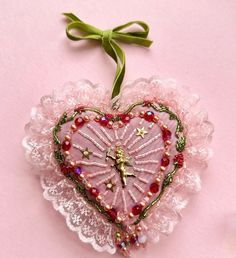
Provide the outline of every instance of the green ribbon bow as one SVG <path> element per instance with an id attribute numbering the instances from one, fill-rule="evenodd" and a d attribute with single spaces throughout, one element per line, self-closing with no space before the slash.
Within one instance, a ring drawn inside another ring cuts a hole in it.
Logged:
<path id="1" fill-rule="evenodd" d="M 101 30 L 91 25 L 87 24 L 82 21 L 72 13 L 64 13 L 63 15 L 68 18 L 69 22 L 66 28 L 66 33 L 68 38 L 74 41 L 85 40 L 97 40 L 101 42 L 103 47 L 107 54 L 113 58 L 117 65 L 115 76 L 113 83 L 112 95 L 112 99 L 118 95 L 120 91 L 121 85 L 124 77 L 125 71 L 125 56 L 124 52 L 118 44 L 117 41 L 124 42 L 124 43 L 140 45 L 145 47 L 149 47 L 153 42 L 147 38 L 149 32 L 149 28 L 147 24 L 141 21 L 132 21 L 127 23 L 108 30 Z M 138 25 L 142 30 L 127 32 L 123 32 L 121 31 L 133 25 Z M 72 30 L 78 30 L 80 34 L 79 35 L 73 34 Z"/>

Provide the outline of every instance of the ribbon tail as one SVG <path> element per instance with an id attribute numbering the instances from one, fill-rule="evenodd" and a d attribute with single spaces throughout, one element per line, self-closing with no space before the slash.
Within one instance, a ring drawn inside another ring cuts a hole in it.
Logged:
<path id="1" fill-rule="evenodd" d="M 119 95 L 121 87 L 122 82 L 124 77 L 125 71 L 125 55 L 123 51 L 118 44 L 114 41 L 112 41 L 111 45 L 115 54 L 117 58 L 117 62 L 116 60 L 117 66 L 115 76 L 113 83 L 112 94 L 112 99 Z"/>

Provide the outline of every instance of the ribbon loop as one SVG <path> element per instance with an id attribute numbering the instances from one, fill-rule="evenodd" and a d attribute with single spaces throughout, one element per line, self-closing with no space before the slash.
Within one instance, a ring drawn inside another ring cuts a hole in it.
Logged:
<path id="1" fill-rule="evenodd" d="M 72 13 L 65 13 L 63 14 L 69 21 L 66 28 L 66 34 L 68 38 L 74 41 L 85 40 L 97 40 L 101 42 L 103 47 L 107 54 L 113 58 L 117 65 L 115 76 L 113 83 L 112 95 L 112 99 L 118 95 L 119 95 L 122 82 L 124 77 L 125 71 L 125 56 L 124 52 L 118 44 L 117 41 L 130 44 L 134 44 L 146 47 L 150 47 L 153 41 L 147 39 L 149 31 L 149 27 L 145 22 L 139 21 L 132 21 L 127 23 L 108 30 L 101 30 L 91 25 L 85 23 Z M 124 29 L 130 29 L 134 24 L 142 29 L 140 30 L 136 30 L 125 32 Z M 79 34 L 74 33 L 75 29 Z"/>

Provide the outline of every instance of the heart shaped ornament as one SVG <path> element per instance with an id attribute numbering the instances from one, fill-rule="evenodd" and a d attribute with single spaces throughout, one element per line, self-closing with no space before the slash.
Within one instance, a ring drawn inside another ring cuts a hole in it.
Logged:
<path id="1" fill-rule="evenodd" d="M 132 43 L 146 47 L 150 46 L 152 42 L 148 38 L 149 26 L 141 21 L 135 21 L 104 31 L 83 22 L 72 13 L 65 14 L 69 22 L 66 29 L 67 38 L 77 41 L 84 39 L 100 40 L 106 53 L 113 58 L 117 66 L 112 92 L 106 92 L 103 87 L 96 86 L 88 81 L 67 84 L 64 88 L 55 91 L 52 95 L 43 97 L 39 105 L 32 110 L 31 121 L 26 127 L 27 134 L 23 141 L 26 152 L 26 156 L 40 176 L 45 198 L 53 203 L 53 207 L 63 215 L 69 228 L 77 233 L 81 241 L 90 243 L 97 251 L 106 251 L 112 254 L 118 249 L 124 256 L 130 256 L 132 250 L 144 246 L 149 242 L 157 242 L 162 234 L 170 234 L 180 219 L 180 212 L 186 206 L 190 194 L 200 190 L 200 180 L 198 172 L 204 170 L 209 154 L 208 145 L 214 128 L 204 113 L 199 111 L 196 105 L 198 97 L 179 87 L 171 80 L 162 80 L 158 78 L 140 79 L 121 87 L 125 71 L 125 59 L 123 51 L 117 42 Z M 121 32 L 134 24 L 142 30 Z M 74 29 L 80 32 L 75 34 Z"/>
<path id="2" fill-rule="evenodd" d="M 55 91 L 52 95 L 43 97 L 39 105 L 32 110 L 30 123 L 26 127 L 27 134 L 23 141 L 26 152 L 26 156 L 40 176 L 45 198 L 52 202 L 54 208 L 63 215 L 69 228 L 77 233 L 81 241 L 90 243 L 97 251 L 106 251 L 112 254 L 117 250 L 129 257 L 131 250 L 144 246 L 149 242 L 158 242 L 161 235 L 167 235 L 171 233 L 174 227 L 180 220 L 180 212 L 187 204 L 190 194 L 199 191 L 201 186 L 199 172 L 205 169 L 209 153 L 208 145 L 214 128 L 208 120 L 206 113 L 199 111 L 197 107 L 198 97 L 187 90 L 177 86 L 173 80 L 162 80 L 158 78 L 150 79 L 139 79 L 132 83 L 125 85 L 116 101 L 116 109 L 112 108 L 112 103 L 107 92 L 101 87 L 96 86 L 88 81 L 81 81 L 67 84 L 64 88 Z"/>

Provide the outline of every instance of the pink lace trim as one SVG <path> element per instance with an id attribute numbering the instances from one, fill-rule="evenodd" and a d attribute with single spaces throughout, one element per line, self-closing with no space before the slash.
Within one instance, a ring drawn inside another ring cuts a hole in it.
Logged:
<path id="1" fill-rule="evenodd" d="M 70 230 L 75 231 L 83 242 L 89 243 L 98 251 L 106 251 L 112 254 L 116 251 L 113 241 L 113 226 L 109 223 L 84 201 L 82 197 L 75 191 L 74 185 L 62 176 L 57 169 L 53 155 L 52 129 L 63 112 L 71 110 L 79 104 L 89 106 L 97 106 L 109 113 L 111 109 L 110 93 L 88 81 L 83 80 L 76 83 L 68 83 L 61 89 L 56 90 L 52 95 L 44 96 L 41 99 L 40 104 L 32 109 L 30 122 L 26 126 L 26 135 L 23 141 L 27 160 L 33 165 L 33 169 L 40 177 L 45 199 L 51 201 L 54 208 L 63 215 Z M 213 126 L 209 121 L 206 113 L 198 109 L 197 104 L 199 100 L 198 96 L 191 94 L 188 90 L 176 85 L 175 81 L 171 80 L 163 80 L 156 78 L 148 79 L 139 79 L 124 86 L 120 95 L 117 99 L 120 106 L 120 110 L 125 110 L 129 104 L 139 100 L 146 100 L 155 99 L 164 103 L 177 113 L 186 129 L 187 144 L 185 151 L 185 166 L 177 173 L 173 182 L 168 188 L 158 204 L 153 208 L 149 217 L 142 222 L 142 227 L 148 229 L 143 231 L 143 240 L 157 243 L 161 235 L 167 235 L 171 233 L 176 225 L 181 219 L 180 212 L 187 205 L 189 198 L 192 193 L 198 192 L 201 188 L 200 172 L 206 168 L 208 159 L 211 153 L 208 147 L 213 131 Z"/>

